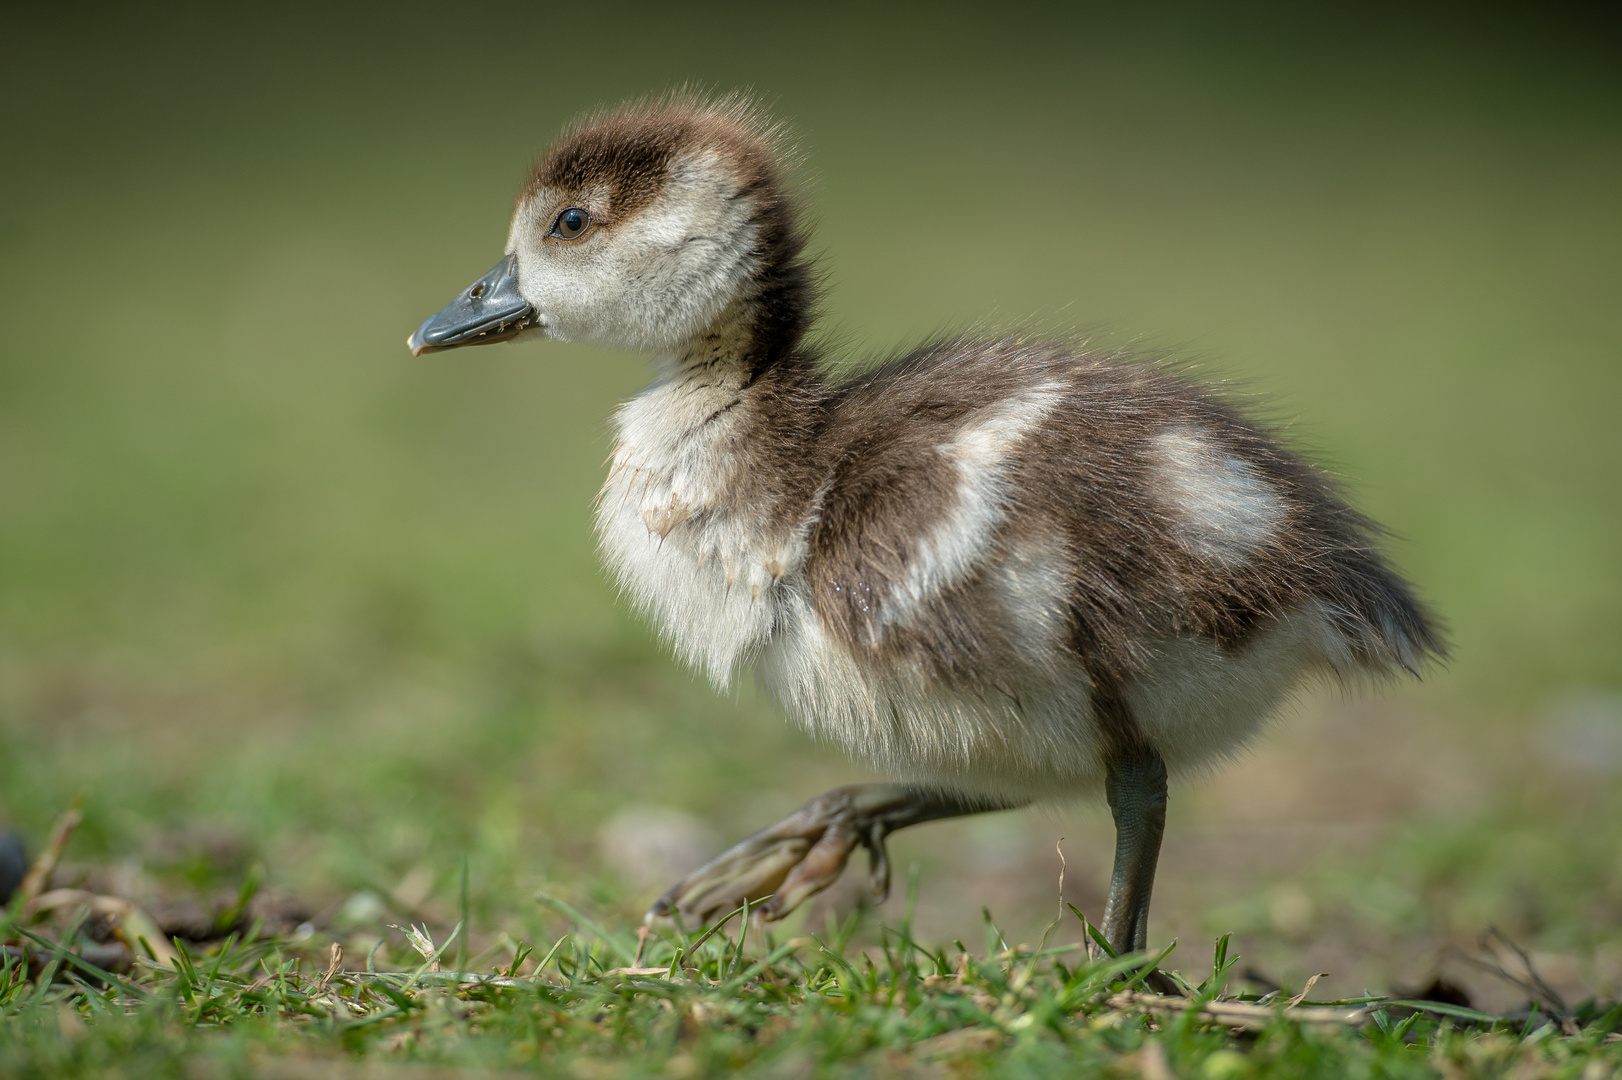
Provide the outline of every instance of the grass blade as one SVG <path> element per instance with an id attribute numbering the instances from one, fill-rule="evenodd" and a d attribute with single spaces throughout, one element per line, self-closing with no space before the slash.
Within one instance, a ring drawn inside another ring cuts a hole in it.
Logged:
<path id="1" fill-rule="evenodd" d="M 613 935 L 596 922 L 565 902 L 542 892 L 536 892 L 535 900 L 574 921 L 580 926 L 588 930 L 620 954 L 624 964 L 629 965 L 634 957 L 633 949 Z"/>
<path id="2" fill-rule="evenodd" d="M 155 995 L 79 957 L 56 942 L 36 934 L 21 926 L 13 925 L 11 931 L 50 951 L 60 960 L 80 969 L 95 978 L 116 987 L 132 996 L 144 1001 L 158 1000 Z"/>

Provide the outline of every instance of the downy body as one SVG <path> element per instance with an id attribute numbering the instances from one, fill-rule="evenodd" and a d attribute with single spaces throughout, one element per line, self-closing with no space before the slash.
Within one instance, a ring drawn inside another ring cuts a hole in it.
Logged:
<path id="1" fill-rule="evenodd" d="M 724 687 L 747 665 L 796 721 L 895 774 L 960 791 L 1025 799 L 1083 793 L 1098 786 L 1110 748 L 1147 742 L 1175 772 L 1198 768 L 1240 748 L 1293 689 L 1317 674 L 1342 681 L 1415 669 L 1443 648 L 1423 609 L 1377 549 L 1377 529 L 1345 503 L 1330 481 L 1213 390 L 1129 357 L 1032 337 L 945 338 L 840 381 L 805 339 L 814 306 L 813 278 L 779 162 L 778 135 L 738 100 L 705 103 L 678 99 L 594 116 L 565 136 L 537 166 L 519 196 L 508 245 L 518 290 L 531 309 L 520 332 L 636 349 L 654 355 L 658 379 L 614 415 L 615 447 L 595 514 L 602 555 L 627 597 L 652 620 L 680 657 Z M 563 232 L 567 213 L 587 214 L 588 228 L 574 237 Z"/>

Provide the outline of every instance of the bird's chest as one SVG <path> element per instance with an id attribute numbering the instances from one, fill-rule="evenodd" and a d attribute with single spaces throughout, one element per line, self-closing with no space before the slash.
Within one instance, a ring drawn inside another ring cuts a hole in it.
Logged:
<path id="1" fill-rule="evenodd" d="M 749 458 L 740 448 L 744 416 L 725 391 L 657 385 L 627 404 L 615 418 L 618 434 L 609 474 L 595 508 L 601 554 L 627 597 L 650 618 L 681 658 L 722 685 L 770 638 L 783 614 L 782 589 L 802 574 L 805 558 L 804 529 L 768 526 L 772 516 L 750 493 L 756 488 Z"/>

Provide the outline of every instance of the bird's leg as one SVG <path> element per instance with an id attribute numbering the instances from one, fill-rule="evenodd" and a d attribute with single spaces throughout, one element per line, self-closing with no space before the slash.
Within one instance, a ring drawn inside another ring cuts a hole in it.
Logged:
<path id="1" fill-rule="evenodd" d="M 1151 894 L 1164 829 L 1167 794 L 1167 771 L 1159 752 L 1148 746 L 1140 744 L 1115 752 L 1106 763 L 1106 797 L 1116 825 L 1117 841 L 1112 879 L 1103 924 L 1103 935 L 1118 954 L 1143 951 L 1147 946 L 1147 925 Z"/>
<path id="2" fill-rule="evenodd" d="M 927 821 L 1009 808 L 1017 805 L 903 784 L 862 784 L 836 788 L 816 797 L 783 820 L 748 837 L 674 885 L 650 909 L 647 917 L 677 916 L 695 926 L 741 906 L 745 900 L 763 901 L 757 909 L 765 920 L 782 919 L 805 900 L 836 881 L 857 845 L 868 848 L 870 864 L 870 888 L 880 900 L 889 893 L 889 867 L 884 839 L 894 830 Z"/>
<path id="3" fill-rule="evenodd" d="M 25 846 L 19 834 L 9 830 L 0 830 L 0 908 L 10 900 L 12 894 L 22 883 L 27 875 L 30 865 Z"/>

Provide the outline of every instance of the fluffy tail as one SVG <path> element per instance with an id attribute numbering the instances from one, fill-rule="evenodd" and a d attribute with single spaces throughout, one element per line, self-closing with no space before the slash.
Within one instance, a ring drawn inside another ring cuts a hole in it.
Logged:
<path id="1" fill-rule="evenodd" d="M 1446 661 L 1449 650 L 1440 621 L 1418 600 L 1411 585 L 1373 552 L 1360 552 L 1350 558 L 1340 577 L 1340 590 L 1330 601 L 1335 623 L 1352 650 L 1357 666 L 1367 674 L 1390 677 L 1403 670 L 1417 677 L 1428 666 Z"/>

